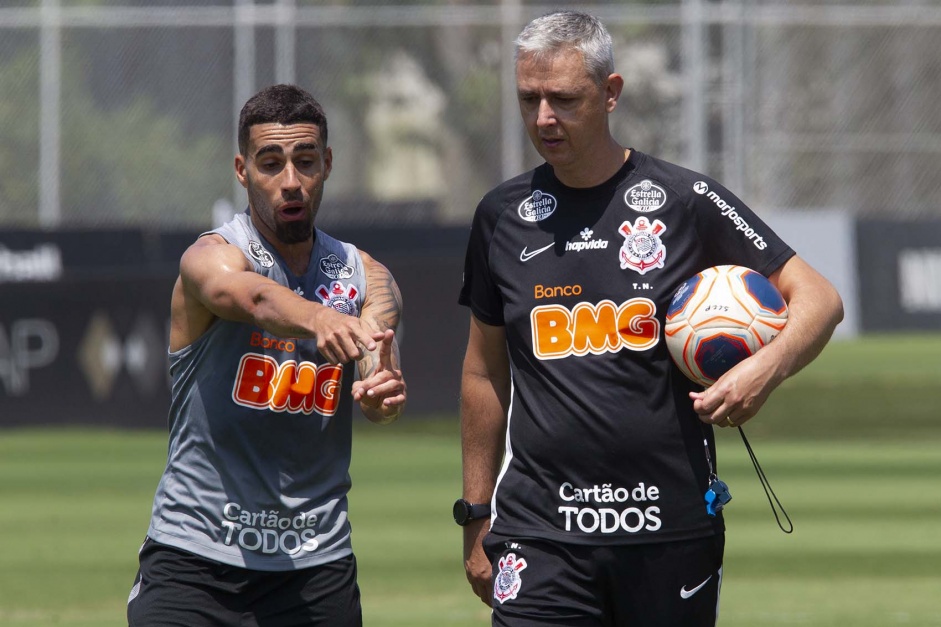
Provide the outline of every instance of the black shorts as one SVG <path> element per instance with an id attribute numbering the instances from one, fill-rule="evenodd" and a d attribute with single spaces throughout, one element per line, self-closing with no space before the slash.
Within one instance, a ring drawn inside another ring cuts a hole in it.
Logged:
<path id="1" fill-rule="evenodd" d="M 323 565 L 294 571 L 278 572 L 254 571 L 226 565 L 157 543 L 148 538 L 140 551 L 140 567 L 127 606 L 129 627 L 287 627 L 291 626 L 362 627 L 362 616 L 355 558 L 351 555 Z"/>
<path id="2" fill-rule="evenodd" d="M 637 545 L 617 545 L 597 546 L 566 544 L 542 540 L 510 538 L 491 533 L 484 539 L 484 548 L 493 565 L 493 627 L 531 627 L 552 625 L 570 627 L 714 627 L 717 621 L 725 535 L 693 540 Z"/>

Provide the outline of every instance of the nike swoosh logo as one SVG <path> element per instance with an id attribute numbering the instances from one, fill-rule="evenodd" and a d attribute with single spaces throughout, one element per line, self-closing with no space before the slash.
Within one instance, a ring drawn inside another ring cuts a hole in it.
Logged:
<path id="1" fill-rule="evenodd" d="M 710 581 L 712 576 L 710 575 L 707 579 L 697 586 L 690 590 L 686 590 L 685 585 L 681 588 L 680 593 L 681 598 L 686 599 L 690 598 L 694 595 L 703 587 Z"/>
<path id="2" fill-rule="evenodd" d="M 525 262 L 539 254 L 547 250 L 552 247 L 555 243 L 551 243 L 548 245 L 533 251 L 528 252 L 526 247 L 521 251 L 520 258 L 520 262 Z"/>

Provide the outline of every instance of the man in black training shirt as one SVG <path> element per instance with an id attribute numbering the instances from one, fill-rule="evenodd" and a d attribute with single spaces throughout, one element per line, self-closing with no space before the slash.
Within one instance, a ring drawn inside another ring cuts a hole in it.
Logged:
<path id="1" fill-rule="evenodd" d="M 463 498 L 455 504 L 455 517 L 464 527 L 465 569 L 474 592 L 493 609 L 493 625 L 692 627 L 716 624 L 724 544 L 723 517 L 707 515 L 704 498 L 715 452 L 712 426 L 739 426 L 756 414 L 775 387 L 819 355 L 842 316 L 842 301 L 829 282 L 802 260 L 739 199 L 714 180 L 621 145 L 609 132 L 608 116 L 617 105 L 624 79 L 614 72 L 611 38 L 596 17 L 566 10 L 538 18 L 525 27 L 516 42 L 516 76 L 520 111 L 530 138 L 546 163 L 498 186 L 481 200 L 473 221 L 460 300 L 472 313 L 462 381 Z M 701 270 L 719 264 L 740 264 L 768 276 L 788 301 L 790 321 L 774 342 L 724 375 L 706 391 L 700 391 L 672 365 L 662 335 L 664 316 L 676 286 Z"/>

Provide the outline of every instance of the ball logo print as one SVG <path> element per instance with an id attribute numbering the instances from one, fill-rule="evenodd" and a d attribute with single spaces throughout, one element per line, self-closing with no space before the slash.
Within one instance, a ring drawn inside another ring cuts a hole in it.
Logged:
<path id="1" fill-rule="evenodd" d="M 681 284 L 677 289 L 666 315 L 664 331 L 666 343 L 671 357 L 683 374 L 693 381 L 708 387 L 735 365 L 756 352 L 775 338 L 787 323 L 788 309 L 783 297 L 771 282 L 761 274 L 743 266 L 723 265 L 706 269 Z"/>

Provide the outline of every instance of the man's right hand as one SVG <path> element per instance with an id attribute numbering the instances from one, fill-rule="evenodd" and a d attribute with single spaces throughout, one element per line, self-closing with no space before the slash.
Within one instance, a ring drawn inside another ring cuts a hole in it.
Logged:
<path id="1" fill-rule="evenodd" d="M 384 333 L 372 330 L 358 317 L 343 314 L 327 306 L 316 306 L 310 328 L 316 338 L 318 351 L 332 364 L 342 364 L 362 358 L 365 350 L 372 351 L 378 347 L 377 342 L 383 339 Z"/>
<path id="2" fill-rule="evenodd" d="M 493 591 L 492 576 L 492 566 L 483 549 L 482 544 L 483 539 L 489 531 L 490 523 L 489 518 L 470 521 L 464 528 L 464 564 L 466 576 L 474 592 L 489 608 L 492 604 Z"/>

